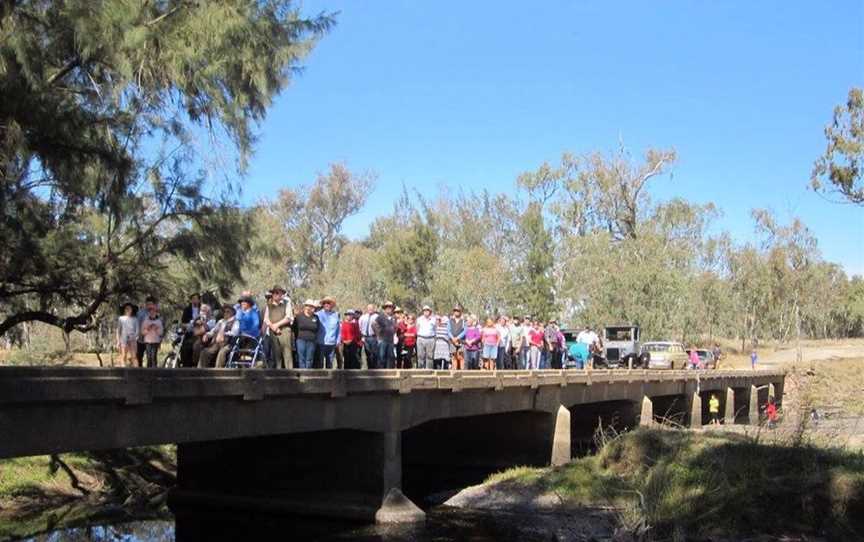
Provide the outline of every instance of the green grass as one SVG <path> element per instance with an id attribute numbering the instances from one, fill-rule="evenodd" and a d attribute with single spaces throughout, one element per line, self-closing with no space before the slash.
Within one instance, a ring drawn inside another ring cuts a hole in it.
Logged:
<path id="1" fill-rule="evenodd" d="M 689 539 L 706 539 L 719 536 L 764 534 L 827 535 L 833 539 L 855 539 L 864 533 L 864 455 L 837 449 L 759 443 L 745 436 L 640 429 L 611 440 L 595 455 L 576 460 L 568 466 L 552 469 L 514 469 L 494 475 L 489 482 L 529 486 L 540 492 L 554 492 L 573 505 L 615 505 L 630 524 L 636 514 L 657 539 L 685 536 Z"/>
<path id="2" fill-rule="evenodd" d="M 52 463 L 50 456 L 37 456 L 0 460 L 0 540 L 24 537 L 54 529 L 84 525 L 108 516 L 111 520 L 126 521 L 137 518 L 158 517 L 166 515 L 164 507 L 164 490 L 173 483 L 174 457 L 174 446 L 157 446 L 125 450 L 79 454 L 64 454 L 59 457 L 78 479 L 82 492 L 73 487 L 73 481 L 64 468 Z"/>

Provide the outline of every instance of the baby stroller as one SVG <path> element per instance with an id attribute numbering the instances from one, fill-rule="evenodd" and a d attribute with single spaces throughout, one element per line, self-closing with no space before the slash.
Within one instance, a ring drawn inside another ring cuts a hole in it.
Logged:
<path id="1" fill-rule="evenodd" d="M 226 364 L 226 368 L 235 368 L 240 367 L 251 368 L 265 365 L 266 359 L 264 352 L 262 337 L 253 337 L 245 334 L 233 339 Z"/>

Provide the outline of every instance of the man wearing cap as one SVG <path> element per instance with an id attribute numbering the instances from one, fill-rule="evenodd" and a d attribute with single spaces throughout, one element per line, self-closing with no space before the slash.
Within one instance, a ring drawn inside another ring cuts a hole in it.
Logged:
<path id="1" fill-rule="evenodd" d="M 416 323 L 417 333 L 417 367 L 421 369 L 432 369 L 434 361 L 435 333 L 436 319 L 432 313 L 432 308 L 428 305 L 423 306 L 421 315 L 417 317 Z"/>
<path id="2" fill-rule="evenodd" d="M 372 325 L 378 345 L 378 354 L 376 368 L 391 369 L 395 367 L 395 362 L 394 339 L 396 328 L 396 321 L 393 313 L 395 306 L 392 302 L 386 301 L 382 306 L 382 312 L 378 314 Z"/>
<path id="3" fill-rule="evenodd" d="M 367 369 L 377 368 L 378 345 L 374 330 L 372 326 L 378 315 L 375 305 L 368 304 L 366 308 L 366 312 L 359 317 L 358 323 L 360 328 L 364 351 L 366 358 L 366 365 Z"/>
<path id="4" fill-rule="evenodd" d="M 271 296 L 265 308 L 263 318 L 265 334 L 269 335 L 271 359 L 275 368 L 291 369 L 294 367 L 292 345 L 292 326 L 294 315 L 293 303 L 290 298 L 285 295 L 286 291 L 278 285 L 271 288 Z"/>
<path id="5" fill-rule="evenodd" d="M 332 297 L 326 296 L 320 302 L 322 307 L 316 314 L 320 323 L 317 336 L 317 344 L 316 367 L 321 368 L 335 368 L 334 361 L 335 351 L 341 340 L 341 323 L 339 314 L 334 309 L 336 303 Z"/>

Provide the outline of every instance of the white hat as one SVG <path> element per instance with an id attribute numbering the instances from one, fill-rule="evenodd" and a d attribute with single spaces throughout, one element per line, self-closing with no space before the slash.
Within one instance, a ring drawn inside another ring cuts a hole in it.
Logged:
<path id="1" fill-rule="evenodd" d="M 429 305 L 425 305 L 422 307 L 422 311 L 426 311 L 427 310 L 431 311 L 432 309 Z"/>
<path id="2" fill-rule="evenodd" d="M 307 299 L 304 303 L 304 305 L 315 307 L 317 306 L 317 302 L 315 300 L 311 299 Z"/>

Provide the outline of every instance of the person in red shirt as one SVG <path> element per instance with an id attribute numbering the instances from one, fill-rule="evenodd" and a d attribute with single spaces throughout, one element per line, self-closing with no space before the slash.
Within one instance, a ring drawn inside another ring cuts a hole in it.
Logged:
<path id="1" fill-rule="evenodd" d="M 359 326 L 356 317 L 355 311 L 349 311 L 344 314 L 344 318 L 341 324 L 341 339 L 342 353 L 345 369 L 360 369 L 360 351 L 363 344 Z"/>
<path id="2" fill-rule="evenodd" d="M 411 369 L 413 365 L 413 358 L 416 350 L 417 338 L 417 332 L 416 319 L 413 314 L 408 314 L 399 324 L 398 329 L 398 333 L 400 337 L 401 346 L 399 359 L 397 361 L 397 368 Z"/>
<path id="3" fill-rule="evenodd" d="M 768 423 L 768 428 L 773 429 L 777 421 L 778 417 L 777 407 L 775 401 L 774 397 L 769 397 L 767 406 L 766 407 L 766 415 Z"/>

